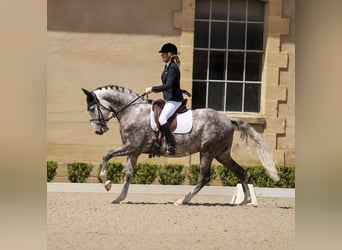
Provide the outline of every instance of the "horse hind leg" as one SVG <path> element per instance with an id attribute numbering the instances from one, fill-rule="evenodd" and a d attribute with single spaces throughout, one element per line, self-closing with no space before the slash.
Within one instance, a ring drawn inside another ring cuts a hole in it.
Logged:
<path id="1" fill-rule="evenodd" d="M 230 153 L 223 152 L 223 153 L 215 158 L 218 161 L 225 167 L 229 170 L 232 171 L 239 180 L 242 186 L 244 194 L 244 200 L 239 204 L 237 205 L 242 205 L 251 203 L 252 198 L 249 190 L 247 181 L 246 180 L 246 174 L 244 169 L 237 163 L 231 158 Z"/>
<path id="2" fill-rule="evenodd" d="M 127 158 L 127 162 L 124 179 L 124 184 L 120 194 L 119 195 L 116 199 L 111 202 L 114 204 L 118 204 L 125 199 L 126 199 L 128 192 L 130 181 L 133 175 L 133 171 L 135 167 L 137 162 L 138 156 L 134 155 L 129 155 Z"/>
<path id="3" fill-rule="evenodd" d="M 201 152 L 200 159 L 200 172 L 198 181 L 196 187 L 190 192 L 181 199 L 178 200 L 173 204 L 178 205 L 184 205 L 188 203 L 210 180 L 210 173 L 211 165 L 213 158 L 212 156 L 208 155 L 204 156 Z"/>

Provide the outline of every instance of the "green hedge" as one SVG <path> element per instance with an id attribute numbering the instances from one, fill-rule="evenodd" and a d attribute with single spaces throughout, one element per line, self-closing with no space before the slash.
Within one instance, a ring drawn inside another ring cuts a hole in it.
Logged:
<path id="1" fill-rule="evenodd" d="M 239 182 L 238 178 L 230 171 L 226 169 L 223 165 L 218 165 L 216 168 L 219 176 L 220 178 L 221 184 L 224 186 L 236 186 Z"/>
<path id="2" fill-rule="evenodd" d="M 260 164 L 255 166 L 242 166 L 246 171 L 246 178 L 248 183 L 253 185 L 257 187 L 274 187 L 291 188 L 295 188 L 295 166 L 291 165 L 281 165 L 277 168 L 279 168 L 280 182 L 274 182 L 266 173 L 264 169 Z M 228 170 L 221 165 L 220 164 L 217 168 L 220 178 L 221 182 L 223 186 L 235 186 L 239 181 L 232 172 Z"/>
<path id="3" fill-rule="evenodd" d="M 196 185 L 199 174 L 199 164 L 191 164 L 186 172 L 183 164 L 170 164 L 162 165 L 147 163 L 138 163 L 134 171 L 131 182 L 134 184 L 152 184 L 157 177 L 160 184 L 167 185 L 178 185 L 184 183 L 186 176 L 190 185 Z M 242 166 L 246 171 L 246 176 L 247 182 L 257 187 L 272 187 L 295 188 L 295 165 L 279 165 L 280 178 L 280 182 L 273 182 L 267 175 L 264 169 L 260 164 L 255 166 Z M 74 163 L 68 163 L 68 179 L 72 182 L 85 182 L 90 175 L 93 168 L 93 165 L 83 162 L 76 162 Z M 239 183 L 239 181 L 232 172 L 228 170 L 221 165 L 212 165 L 211 170 L 211 181 L 206 185 L 210 185 L 218 176 L 223 186 L 234 186 Z M 122 181 L 124 166 L 121 162 L 109 162 L 107 166 L 107 179 L 112 181 L 114 183 L 119 183 Z M 47 161 L 47 181 L 50 182 L 56 174 L 57 162 L 53 161 Z M 102 182 L 99 176 L 101 165 L 99 165 L 97 172 L 99 182 Z"/>
<path id="4" fill-rule="evenodd" d="M 48 182 L 52 181 L 55 176 L 57 171 L 58 165 L 56 161 L 47 161 L 47 182 Z"/>
<path id="5" fill-rule="evenodd" d="M 277 187 L 288 188 L 295 188 L 295 166 L 293 165 L 282 165 L 279 167 L 280 175 L 280 180 L 277 184 Z"/>
<path id="6" fill-rule="evenodd" d="M 195 185 L 197 184 L 200 170 L 200 168 L 199 164 L 191 164 L 189 168 L 189 170 L 186 175 L 187 176 L 189 180 L 189 184 L 191 185 Z M 211 185 L 216 178 L 217 176 L 216 170 L 216 166 L 214 165 L 212 165 L 211 168 L 210 178 L 210 182 L 206 184 L 207 186 Z"/>
<path id="7" fill-rule="evenodd" d="M 276 182 L 273 181 L 266 173 L 263 167 L 259 165 L 255 166 L 251 166 L 245 167 L 245 168 L 247 172 L 247 181 L 257 187 L 272 187 L 291 188 L 295 188 L 295 166 L 291 165 L 281 165 L 278 167 L 279 171 L 280 181 Z"/>
<path id="8" fill-rule="evenodd" d="M 147 163 L 137 163 L 137 164 L 134 170 L 133 177 L 131 181 L 132 184 L 150 184 L 155 180 L 158 175 L 159 169 L 160 169 L 160 165 Z"/>
<path id="9" fill-rule="evenodd" d="M 84 183 L 89 176 L 93 168 L 93 165 L 89 163 L 83 162 L 76 162 L 72 163 L 68 163 L 67 165 L 68 169 L 68 179 L 73 183 Z"/>
<path id="10" fill-rule="evenodd" d="M 122 163 L 118 162 L 108 162 L 107 167 L 107 180 L 111 180 L 113 184 L 114 183 L 120 183 L 122 179 L 123 175 L 124 166 Z M 99 182 L 102 183 L 102 181 L 100 178 L 100 173 L 102 166 L 102 164 L 98 165 L 97 176 Z"/>
<path id="11" fill-rule="evenodd" d="M 160 167 L 159 176 L 159 183 L 165 185 L 179 185 L 183 183 L 185 179 L 185 174 L 183 170 L 184 170 L 184 165 L 178 164 L 165 164 L 167 165 L 163 165 Z"/>

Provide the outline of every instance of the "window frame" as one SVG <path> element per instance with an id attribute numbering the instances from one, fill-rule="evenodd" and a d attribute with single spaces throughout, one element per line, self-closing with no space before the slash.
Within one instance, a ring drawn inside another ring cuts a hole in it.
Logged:
<path id="1" fill-rule="evenodd" d="M 196 18 L 196 12 L 195 15 L 195 28 L 199 21 L 200 22 L 208 23 L 208 34 L 206 43 L 208 47 L 196 47 L 196 41 L 194 41 L 194 61 L 195 59 L 195 55 L 197 51 L 202 51 L 207 53 L 206 70 L 206 79 L 196 79 L 193 74 L 192 86 L 197 83 L 205 83 L 206 87 L 204 108 L 210 107 L 209 96 L 210 83 L 224 83 L 223 104 L 223 109 L 218 111 L 227 112 L 245 114 L 251 113 L 255 114 L 259 114 L 261 110 L 262 94 L 262 90 L 263 86 L 262 82 L 263 76 L 263 68 L 265 57 L 265 36 L 266 26 L 265 28 L 266 20 L 266 7 L 264 3 L 263 12 L 263 21 L 252 21 L 248 20 L 249 0 L 245 0 L 246 4 L 245 9 L 245 16 L 244 20 L 230 20 L 230 4 L 231 0 L 227 0 L 227 18 L 224 20 L 212 19 L 212 11 L 213 7 L 212 4 L 214 0 L 209 0 L 209 15 L 208 19 Z M 228 67 L 229 61 L 228 55 L 235 52 L 243 54 L 243 73 L 242 80 L 228 80 Z M 210 79 L 210 57 L 212 52 L 221 52 L 225 53 L 224 72 L 224 80 L 214 79 Z M 241 84 L 242 88 L 241 109 L 237 111 L 232 110 L 228 110 L 227 103 L 227 92 L 228 84 L 237 84 L 235 83 Z M 244 44 L 243 49 L 235 49 L 229 48 L 230 23 L 237 23 L 244 24 Z M 247 62 L 246 58 L 248 53 L 256 53 L 261 54 L 261 60 L 259 65 L 260 69 L 260 80 L 246 80 L 246 72 Z M 212 23 L 226 23 L 226 36 L 225 49 L 215 48 L 211 48 L 212 28 Z M 247 49 L 248 37 L 248 24 L 262 24 L 262 49 Z M 259 84 L 259 103 L 257 104 L 256 111 L 245 111 L 246 87 L 247 84 Z M 194 30 L 194 37 L 196 37 L 196 30 Z"/>

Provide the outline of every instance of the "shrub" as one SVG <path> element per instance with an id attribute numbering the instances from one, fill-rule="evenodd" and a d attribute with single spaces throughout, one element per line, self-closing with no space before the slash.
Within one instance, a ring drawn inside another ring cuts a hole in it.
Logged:
<path id="1" fill-rule="evenodd" d="M 189 168 L 189 173 L 188 171 L 187 176 L 189 180 L 189 184 L 191 185 L 195 185 L 197 184 L 200 170 L 200 168 L 199 164 L 191 164 Z M 216 170 L 215 172 L 216 167 L 217 166 L 213 165 L 211 166 L 210 181 L 210 182 L 205 185 L 207 185 L 209 186 L 217 176 Z"/>
<path id="2" fill-rule="evenodd" d="M 292 165 L 281 165 L 278 167 L 279 171 L 280 180 L 278 182 L 274 182 L 266 173 L 264 169 L 261 165 L 256 165 L 258 166 L 251 166 L 246 168 L 247 172 L 247 178 L 248 182 L 258 187 L 272 187 L 291 188 L 295 188 L 295 167 Z"/>
<path id="3" fill-rule="evenodd" d="M 57 162 L 55 161 L 47 161 L 47 182 L 48 182 L 52 181 L 56 174 L 56 173 L 58 166 Z"/>
<path id="4" fill-rule="evenodd" d="M 239 183 L 239 179 L 229 170 L 222 165 L 218 165 L 216 168 L 218 173 L 220 177 L 220 180 L 223 186 L 235 186 Z"/>
<path id="5" fill-rule="evenodd" d="M 107 167 L 107 180 L 111 180 L 113 184 L 114 183 L 120 183 L 120 182 L 122 179 L 124 166 L 122 163 L 118 162 L 108 162 Z M 100 173 L 102 166 L 102 164 L 100 164 L 98 168 L 97 173 L 98 180 L 101 184 L 102 182 L 102 181 L 100 177 Z"/>
<path id="6" fill-rule="evenodd" d="M 69 163 L 67 164 L 68 170 L 68 179 L 73 183 L 83 183 L 89 177 L 91 172 L 93 168 L 93 165 L 88 163 L 82 162 L 76 162 L 74 163 Z"/>
<path id="7" fill-rule="evenodd" d="M 161 166 L 156 164 L 142 163 L 137 163 L 137 164 L 134 170 L 133 177 L 131 181 L 132 184 L 151 184 L 156 178 L 158 174 L 158 171 L 160 167 Z"/>
<path id="8" fill-rule="evenodd" d="M 252 184 L 257 187 L 274 187 L 291 188 L 295 188 L 295 166 L 289 165 L 283 165 L 279 166 L 279 170 L 280 180 L 279 182 L 274 182 L 266 173 L 264 169 L 260 164 L 255 166 L 242 166 L 246 171 L 246 179 L 249 184 Z M 227 186 L 235 186 L 239 181 L 235 175 L 230 171 L 221 165 L 219 165 L 217 169 L 221 180 L 222 185 Z"/>
<path id="9" fill-rule="evenodd" d="M 179 164 L 167 164 L 160 167 L 159 176 L 159 183 L 165 185 L 178 185 L 184 182 L 185 176 L 184 171 L 183 173 L 184 166 Z"/>
<path id="10" fill-rule="evenodd" d="M 273 187 L 275 186 L 275 182 L 267 175 L 264 169 L 261 165 L 255 165 L 257 166 L 252 166 L 244 167 L 246 170 L 246 178 L 248 183 L 252 184 L 257 187 Z"/>
<path id="11" fill-rule="evenodd" d="M 281 165 L 279 166 L 280 176 L 280 181 L 275 184 L 276 187 L 289 188 L 295 188 L 295 166 L 293 165 Z"/>
<path id="12" fill-rule="evenodd" d="M 264 172 L 264 175 L 260 178 L 256 179 L 255 184 L 258 187 L 272 187 L 291 188 L 295 188 L 295 167 L 292 165 L 280 165 L 279 167 L 278 165 L 280 179 L 278 182 L 274 182 L 266 173 L 262 166 L 257 166 L 254 171 L 255 173 L 256 169 L 259 172 Z M 257 169 L 263 169 L 261 171 Z"/>

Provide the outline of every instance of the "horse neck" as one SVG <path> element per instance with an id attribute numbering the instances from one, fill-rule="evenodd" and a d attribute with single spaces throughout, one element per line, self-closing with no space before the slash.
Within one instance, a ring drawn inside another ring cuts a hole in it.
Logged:
<path id="1" fill-rule="evenodd" d="M 107 102 L 110 107 L 107 108 L 111 108 L 117 112 L 118 112 L 124 108 L 128 105 L 135 99 L 139 96 L 135 93 L 125 88 L 113 86 L 109 86 L 111 87 L 105 87 L 95 90 L 95 93 L 97 97 L 101 102 L 103 101 Z M 141 99 L 136 101 L 136 103 L 142 102 L 141 101 Z"/>

